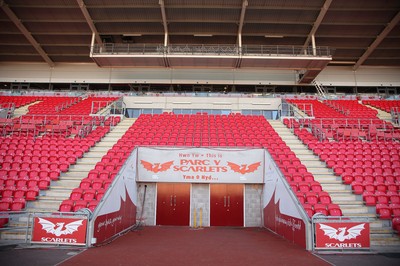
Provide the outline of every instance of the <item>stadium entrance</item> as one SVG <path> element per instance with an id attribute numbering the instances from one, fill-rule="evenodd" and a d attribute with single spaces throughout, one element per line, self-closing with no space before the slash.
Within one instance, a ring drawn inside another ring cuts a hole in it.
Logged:
<path id="1" fill-rule="evenodd" d="M 168 225 L 189 226 L 190 214 L 190 184 L 182 183 L 157 183 L 157 202 L 156 225 Z"/>
<path id="2" fill-rule="evenodd" d="M 210 184 L 210 226 L 243 226 L 244 217 L 243 192 L 243 184 Z"/>

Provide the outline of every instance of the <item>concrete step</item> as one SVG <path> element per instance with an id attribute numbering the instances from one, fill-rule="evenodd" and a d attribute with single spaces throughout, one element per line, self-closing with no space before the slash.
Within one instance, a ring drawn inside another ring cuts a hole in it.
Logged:
<path id="1" fill-rule="evenodd" d="M 27 210 L 36 209 L 34 210 L 51 211 L 57 211 L 63 199 L 67 199 L 65 198 L 56 199 L 52 198 L 46 198 L 45 196 L 43 200 L 40 196 L 39 199 L 39 200 L 27 202 Z"/>
<path id="2" fill-rule="evenodd" d="M 351 191 L 350 188 L 342 184 L 323 183 L 321 183 L 321 184 L 322 187 L 325 191 L 330 192 L 339 192 L 344 193 L 348 192 L 350 195 Z"/>
<path id="3" fill-rule="evenodd" d="M 61 189 L 63 190 L 51 188 L 52 189 L 44 191 L 44 196 L 47 197 L 54 197 L 61 198 L 59 197 L 68 198 L 70 195 L 70 191 L 66 189 Z"/>

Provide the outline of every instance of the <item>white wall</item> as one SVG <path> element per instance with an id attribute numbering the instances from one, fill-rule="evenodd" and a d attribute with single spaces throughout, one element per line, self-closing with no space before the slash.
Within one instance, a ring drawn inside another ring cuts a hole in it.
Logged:
<path id="1" fill-rule="evenodd" d="M 281 102 L 281 98 L 250 98 L 242 97 L 244 98 L 236 97 L 188 97 L 168 96 L 166 97 L 161 95 L 156 97 L 148 96 L 143 97 L 137 96 L 125 96 L 124 101 L 126 105 L 126 108 L 144 109 L 149 108 L 168 110 L 179 109 L 218 109 L 241 110 L 277 110 Z"/>
<path id="2" fill-rule="evenodd" d="M 296 85 L 296 70 L 252 69 L 198 69 L 146 68 L 100 68 L 96 64 L 92 63 L 73 64 L 69 63 L 57 64 L 54 68 L 50 68 L 47 64 L 41 63 L 0 63 L 0 82 L 20 82 L 63 83 L 128 83 L 133 84 L 138 83 L 181 84 L 217 84 L 230 85 L 234 84 L 238 85 L 242 84 L 257 85 Z M 353 71 L 351 67 L 333 66 L 328 66 L 317 78 L 323 85 L 342 86 L 400 86 L 400 68 L 392 67 L 370 67 L 362 66 L 357 71 Z"/>
<path id="3" fill-rule="evenodd" d="M 385 86 L 389 87 L 394 86 L 400 86 L 400 68 L 360 67 L 357 71 L 353 71 L 351 67 L 328 67 L 321 72 L 317 78 L 318 81 L 324 85 L 341 86 L 357 86 L 361 87 L 366 86 L 376 87 L 381 86 Z"/>

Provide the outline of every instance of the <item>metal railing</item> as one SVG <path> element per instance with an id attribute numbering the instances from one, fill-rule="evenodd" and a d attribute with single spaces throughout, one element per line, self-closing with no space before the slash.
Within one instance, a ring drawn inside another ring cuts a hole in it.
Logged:
<path id="1" fill-rule="evenodd" d="M 391 110 L 392 123 L 396 125 L 396 126 L 400 126 L 400 107 L 392 107 Z"/>
<path id="2" fill-rule="evenodd" d="M 282 56 L 298 56 L 321 57 L 331 57 L 334 50 L 328 46 L 311 47 L 280 45 L 244 45 L 240 47 L 237 45 L 232 45 L 226 44 L 222 45 L 214 44 L 209 45 L 205 44 L 200 45 L 190 44 L 174 44 L 166 46 L 162 44 L 147 44 L 113 43 L 106 43 L 101 45 L 97 44 L 91 47 L 91 55 L 104 55 L 108 54 L 113 55 L 123 54 L 128 55 L 210 55 L 233 56 Z"/>
<path id="3" fill-rule="evenodd" d="M 64 218 L 81 218 L 89 220 L 91 217 L 91 213 L 85 211 L 71 212 L 65 212 L 51 211 L 53 212 L 37 211 L 33 212 L 29 211 L 11 211 L 7 212 L 0 212 L 0 219 L 7 219 L 6 226 L 0 228 L 0 235 L 3 235 L 4 231 L 11 235 L 14 234 L 19 236 L 21 238 L 17 238 L 21 244 L 31 244 L 31 238 L 33 231 L 33 227 L 34 217 L 41 217 Z M 3 239 L 6 237 L 2 237 L 0 240 L 3 243 L 7 243 L 7 241 L 11 241 L 15 244 L 15 237 L 11 237 L 10 239 Z M 58 243 L 54 243 L 54 245 L 59 245 Z M 86 246 L 88 246 L 88 242 L 87 240 Z M 87 227 L 88 232 L 89 227 Z"/>

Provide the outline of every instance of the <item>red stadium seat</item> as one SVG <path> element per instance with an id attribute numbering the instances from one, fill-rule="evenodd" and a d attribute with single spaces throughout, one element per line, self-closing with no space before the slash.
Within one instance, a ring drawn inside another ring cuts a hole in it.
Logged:
<path id="1" fill-rule="evenodd" d="M 334 204 L 329 204 L 327 208 L 330 216 L 342 216 L 342 212 L 340 207 L 338 206 L 340 205 Z"/>
<path id="2" fill-rule="evenodd" d="M 378 215 L 380 219 L 391 219 L 392 216 L 391 209 L 388 205 L 384 204 L 377 204 L 376 207 L 376 212 Z"/>
<path id="3" fill-rule="evenodd" d="M 74 204 L 74 201 L 72 200 L 65 200 L 60 204 L 59 211 L 62 212 L 71 212 L 73 208 Z"/>
<path id="4" fill-rule="evenodd" d="M 75 188 L 75 190 L 74 188 L 70 195 L 70 199 L 76 201 L 76 200 L 80 200 L 82 197 L 83 193 L 83 189 L 79 188 Z"/>
<path id="5" fill-rule="evenodd" d="M 320 213 L 326 216 L 328 215 L 328 213 L 327 206 L 324 204 L 317 204 L 313 205 L 313 206 L 315 213 Z"/>

